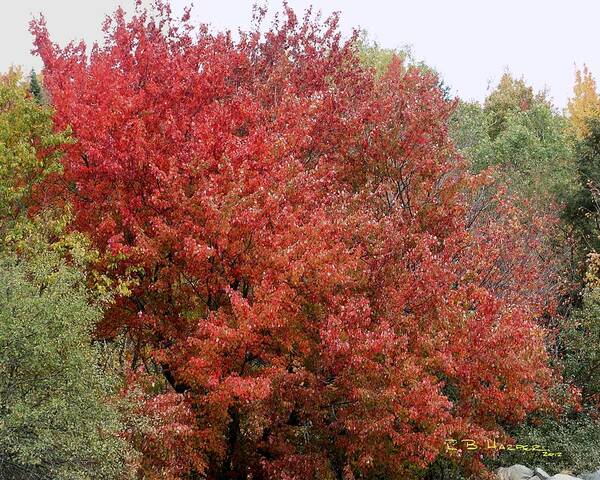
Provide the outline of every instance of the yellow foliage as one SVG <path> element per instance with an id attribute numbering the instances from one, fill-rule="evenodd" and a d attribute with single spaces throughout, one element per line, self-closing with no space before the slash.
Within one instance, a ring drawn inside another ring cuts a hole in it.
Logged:
<path id="1" fill-rule="evenodd" d="M 600 254 L 596 253 L 589 253 L 588 256 L 588 262 L 587 269 L 585 274 L 585 278 L 586 286 L 590 289 L 596 289 L 600 287 Z"/>
<path id="2" fill-rule="evenodd" d="M 597 93 L 595 80 L 585 64 L 583 70 L 577 70 L 574 88 L 574 97 L 569 100 L 567 109 L 570 117 L 571 126 L 575 134 L 579 138 L 583 138 L 588 134 L 589 130 L 587 121 L 591 118 L 600 118 L 600 98 Z"/>

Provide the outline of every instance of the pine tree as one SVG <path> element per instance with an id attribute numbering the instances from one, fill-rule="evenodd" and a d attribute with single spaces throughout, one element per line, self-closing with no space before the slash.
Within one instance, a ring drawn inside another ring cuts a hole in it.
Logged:
<path id="1" fill-rule="evenodd" d="M 30 77 L 29 88 L 32 95 L 38 104 L 42 104 L 43 102 L 42 89 L 37 76 L 34 69 L 32 69 Z"/>

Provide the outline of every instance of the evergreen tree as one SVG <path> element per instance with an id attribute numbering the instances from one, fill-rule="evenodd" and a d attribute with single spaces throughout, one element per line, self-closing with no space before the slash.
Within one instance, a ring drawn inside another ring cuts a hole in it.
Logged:
<path id="1" fill-rule="evenodd" d="M 34 69 L 32 69 L 30 77 L 29 89 L 33 97 L 39 105 L 43 103 L 42 88 L 40 84 L 37 76 Z"/>
<path id="2" fill-rule="evenodd" d="M 579 178 L 578 187 L 570 199 L 565 213 L 566 220 L 572 224 L 581 240 L 585 253 L 600 250 L 600 128 L 600 119 L 589 118 L 587 125 L 588 134 L 579 141 L 576 148 L 577 169 Z"/>

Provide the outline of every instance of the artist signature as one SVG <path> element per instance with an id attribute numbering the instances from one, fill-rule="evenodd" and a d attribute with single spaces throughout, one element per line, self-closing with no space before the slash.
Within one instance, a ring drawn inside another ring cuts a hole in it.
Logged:
<path id="1" fill-rule="evenodd" d="M 506 451 L 537 452 L 542 453 L 542 456 L 547 457 L 562 457 L 562 452 L 553 452 L 540 445 L 520 444 L 508 444 L 498 443 L 494 440 L 486 440 L 484 445 L 478 444 L 475 440 L 469 439 L 463 439 L 460 442 L 454 439 L 446 439 L 446 452 L 453 454 L 459 454 L 465 451 L 487 450 Z"/>

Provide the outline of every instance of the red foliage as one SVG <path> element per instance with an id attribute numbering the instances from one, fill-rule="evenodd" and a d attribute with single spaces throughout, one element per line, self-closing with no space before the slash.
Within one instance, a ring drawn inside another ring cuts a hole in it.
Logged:
<path id="1" fill-rule="evenodd" d="M 151 480 L 169 480 L 181 478 L 191 471 L 203 471 L 206 467 L 206 457 L 204 452 L 210 447 L 210 438 L 206 437 L 195 425 L 194 413 L 183 396 L 171 391 L 156 394 L 156 378 L 142 375 L 130 375 L 128 379 L 129 383 L 123 394 L 128 401 L 131 420 L 123 433 L 124 438 L 141 454 L 131 463 L 135 469 L 144 473 L 144 478 Z"/>
<path id="2" fill-rule="evenodd" d="M 228 33 L 213 34 L 172 19 L 168 7 L 160 4 L 154 15 L 140 9 L 130 22 L 120 10 L 106 25 L 106 41 L 87 55 L 83 44 L 60 48 L 50 42 L 43 20 L 32 23 L 36 49 L 45 63 L 44 78 L 56 109 L 57 129 L 70 125 L 77 140 L 64 157 L 66 196 L 75 208 L 75 227 L 88 233 L 105 257 L 97 267 L 112 276 L 134 275 L 138 286 L 106 314 L 102 330 L 108 335 L 124 330 L 140 347 L 140 356 L 149 351 L 172 388 L 147 407 L 177 413 L 201 441 L 199 460 L 179 458 L 180 466 L 161 466 L 171 472 L 204 470 L 208 478 L 347 478 L 374 473 L 399 475 L 434 461 L 451 435 L 478 439 L 546 404 L 544 390 L 551 381 L 541 330 L 534 321 L 542 312 L 540 267 L 516 210 L 502 206 L 472 227 L 470 197 L 480 179 L 467 175 L 447 136 L 446 122 L 455 105 L 445 100 L 434 76 L 395 60 L 381 79 L 360 64 L 352 40 L 341 42 L 335 16 L 321 24 L 309 15 L 299 21 L 291 10 L 264 35 L 257 28 L 234 41 Z M 162 428 L 165 444 L 177 444 L 169 428 Z M 161 456 L 145 463 L 158 470 Z"/>

